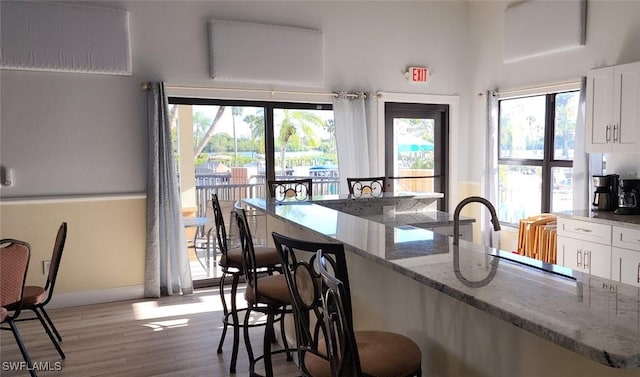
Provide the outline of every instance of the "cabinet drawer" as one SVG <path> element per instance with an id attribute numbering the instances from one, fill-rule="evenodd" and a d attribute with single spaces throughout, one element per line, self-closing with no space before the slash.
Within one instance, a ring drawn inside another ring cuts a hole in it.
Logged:
<path id="1" fill-rule="evenodd" d="M 608 225 L 559 217 L 558 220 L 558 235 L 579 239 L 602 244 L 611 245 L 611 235 L 612 227 Z"/>
<path id="2" fill-rule="evenodd" d="M 640 229 L 623 228 L 625 227 L 613 226 L 612 245 L 618 247 L 624 248 L 632 250 L 640 251 Z"/>

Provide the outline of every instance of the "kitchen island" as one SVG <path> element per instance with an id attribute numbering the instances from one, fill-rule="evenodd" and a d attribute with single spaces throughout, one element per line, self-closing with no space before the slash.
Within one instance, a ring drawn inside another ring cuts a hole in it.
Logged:
<path id="1" fill-rule="evenodd" d="M 424 376 L 640 376 L 640 289 L 559 267 L 539 264 L 538 268 L 509 260 L 510 253 L 462 241 L 455 247 L 448 236 L 420 227 L 394 222 L 391 216 L 356 216 L 312 202 L 278 202 L 268 199 L 247 199 L 246 203 L 269 215 L 269 229 L 294 237 L 323 241 L 339 241 L 346 245 L 355 324 L 358 329 L 372 328 L 400 332 L 412 338 L 422 348 Z M 431 216 L 437 224 L 437 216 Z"/>

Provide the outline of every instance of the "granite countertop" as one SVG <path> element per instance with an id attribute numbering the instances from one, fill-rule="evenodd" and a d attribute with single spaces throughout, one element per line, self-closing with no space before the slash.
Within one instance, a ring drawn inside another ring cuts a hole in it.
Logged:
<path id="1" fill-rule="evenodd" d="M 574 218 L 580 220 L 586 220 L 606 224 L 640 229 L 640 215 L 617 215 L 612 211 L 602 212 L 604 211 L 580 210 L 575 210 L 573 211 L 568 211 L 556 213 L 557 216 Z"/>
<path id="2" fill-rule="evenodd" d="M 283 221 L 301 226 L 328 239 L 344 243 L 348 250 L 386 267 L 472 306 L 559 345 L 608 366 L 620 368 L 640 368 L 640 288 L 630 286 L 563 268 L 530 260 L 538 268 L 513 261 L 522 258 L 509 253 L 460 240 L 460 245 L 454 246 L 451 238 L 426 229 L 392 222 L 377 222 L 308 202 L 300 203 L 275 203 L 271 200 L 246 198 L 245 202 Z M 386 243 L 369 243 L 366 238 L 371 237 L 385 237 Z"/>

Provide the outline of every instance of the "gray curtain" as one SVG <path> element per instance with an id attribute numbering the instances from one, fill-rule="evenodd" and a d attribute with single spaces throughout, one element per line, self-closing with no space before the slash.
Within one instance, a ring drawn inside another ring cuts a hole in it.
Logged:
<path id="1" fill-rule="evenodd" d="M 487 99 L 486 118 L 486 135 L 485 148 L 484 165 L 486 170 L 482 176 L 482 195 L 495 206 L 498 204 L 498 191 L 497 187 L 498 167 L 497 161 L 498 153 L 498 142 L 499 138 L 498 133 L 498 97 L 494 91 L 487 91 L 486 95 Z M 481 224 L 482 240 L 484 245 L 499 248 L 499 232 L 494 232 L 488 217 L 488 211 L 483 211 Z M 499 207 L 495 209 L 499 212 Z"/>
<path id="2" fill-rule="evenodd" d="M 145 297 L 158 297 L 162 295 L 185 294 L 194 293 L 187 251 L 187 244 L 184 229 L 178 183 L 171 139 L 168 103 L 163 83 L 150 83 L 148 94 L 148 153 L 147 188 L 147 236 L 145 266 Z"/>

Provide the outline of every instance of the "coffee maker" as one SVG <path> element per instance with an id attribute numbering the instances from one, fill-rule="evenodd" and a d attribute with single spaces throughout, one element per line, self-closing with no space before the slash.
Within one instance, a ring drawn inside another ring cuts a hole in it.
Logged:
<path id="1" fill-rule="evenodd" d="M 640 215 L 640 203 L 638 202 L 640 193 L 640 179 L 620 179 L 619 183 L 618 206 L 614 213 L 621 215 Z"/>
<path id="2" fill-rule="evenodd" d="M 592 203 L 592 209 L 595 211 L 613 211 L 618 207 L 619 197 L 618 192 L 619 180 L 619 176 L 615 174 L 611 174 L 607 175 L 593 175 L 593 185 L 595 190 Z"/>

